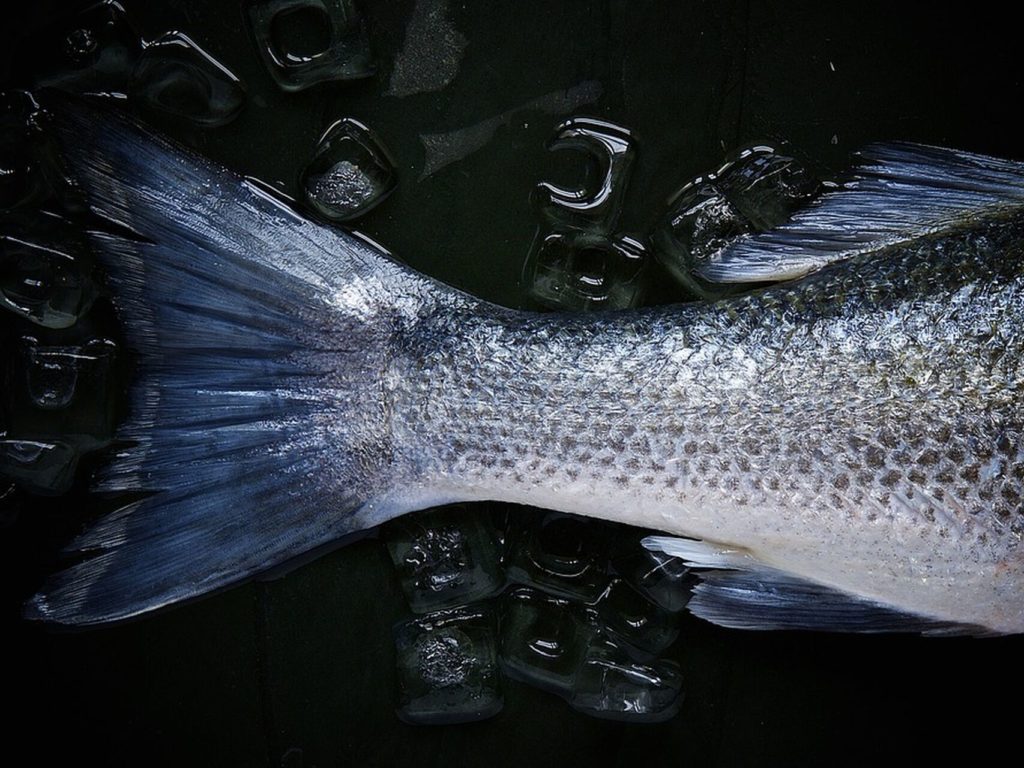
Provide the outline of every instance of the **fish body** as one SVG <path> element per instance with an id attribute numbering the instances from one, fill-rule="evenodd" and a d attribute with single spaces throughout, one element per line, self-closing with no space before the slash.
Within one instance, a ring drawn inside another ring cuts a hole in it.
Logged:
<path id="1" fill-rule="evenodd" d="M 1022 629 L 1022 414 L 1024 287 L 1020 246 L 1021 221 L 1011 218 L 830 267 L 794 285 L 780 285 L 736 300 L 584 316 L 469 311 L 428 351 L 410 358 L 396 389 L 394 435 L 416 477 L 443 500 L 496 498 L 610 519 L 740 548 L 761 564 L 851 593 L 927 615 L 1009 631 Z"/>
<path id="2" fill-rule="evenodd" d="M 796 247 L 804 277 L 715 302 L 583 315 L 526 313 L 493 306 L 416 274 L 360 240 L 306 221 L 247 183 L 126 121 L 63 103 L 53 106 L 55 127 L 93 211 L 139 236 L 99 232 L 93 236 L 141 366 L 122 451 L 99 479 L 102 490 L 151 494 L 102 520 L 74 545 L 86 558 L 57 576 L 32 600 L 29 615 L 63 623 L 89 625 L 129 618 L 228 586 L 344 536 L 415 509 L 455 501 L 493 499 L 553 508 L 656 529 L 680 538 L 652 543 L 710 569 L 693 603 L 694 613 L 729 626 L 928 630 L 1008 633 L 1024 631 L 1021 368 L 1024 321 L 1024 231 L 1017 168 L 1002 161 L 905 152 L 917 169 L 938 167 L 939 181 L 918 178 L 905 195 L 910 223 L 828 248 L 817 265 Z M 742 246 L 784 262 L 767 273 L 793 277 L 794 266 L 777 242 Z M 979 191 L 946 183 L 965 165 L 989 170 Z"/>

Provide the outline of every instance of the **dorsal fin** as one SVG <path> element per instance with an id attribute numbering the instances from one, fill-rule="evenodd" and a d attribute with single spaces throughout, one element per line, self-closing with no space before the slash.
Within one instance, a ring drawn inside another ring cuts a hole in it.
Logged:
<path id="1" fill-rule="evenodd" d="M 861 151 L 851 179 L 837 190 L 825 194 L 794 215 L 788 222 L 768 232 L 739 237 L 712 259 L 696 268 L 699 276 L 715 283 L 769 282 L 799 278 L 834 262 L 912 240 L 948 228 L 1024 206 L 1024 164 L 966 152 L 907 143 L 873 144 Z"/>

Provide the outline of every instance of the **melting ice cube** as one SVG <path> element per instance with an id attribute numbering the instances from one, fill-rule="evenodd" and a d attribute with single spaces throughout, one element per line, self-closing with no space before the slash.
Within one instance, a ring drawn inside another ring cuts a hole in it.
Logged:
<path id="1" fill-rule="evenodd" d="M 298 91 L 326 81 L 361 79 L 375 74 L 366 27 L 358 10 L 352 0 L 249 0 L 248 16 L 257 47 L 269 73 L 284 91 Z"/>
<path id="2" fill-rule="evenodd" d="M 318 213 L 333 221 L 348 221 L 365 213 L 381 202 L 394 188 L 397 182 L 394 167 L 387 153 L 365 125 L 355 120 L 346 118 L 333 124 L 321 138 L 313 158 L 303 173 L 301 183 L 307 200 Z"/>
<path id="3" fill-rule="evenodd" d="M 503 703 L 498 669 L 494 617 L 488 607 L 473 607 L 437 612 L 399 624 L 394 633 L 397 652 L 399 687 L 398 715 L 405 721 L 418 724 L 445 724 L 480 720 L 497 714 Z"/>

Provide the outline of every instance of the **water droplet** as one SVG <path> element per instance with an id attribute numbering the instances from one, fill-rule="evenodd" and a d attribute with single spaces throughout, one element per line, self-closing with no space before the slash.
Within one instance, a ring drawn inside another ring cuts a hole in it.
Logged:
<path id="1" fill-rule="evenodd" d="M 326 81 L 361 79 L 371 76 L 376 72 L 371 57 L 367 32 L 361 16 L 352 0 L 249 0 L 248 16 L 257 47 L 271 76 L 284 91 L 298 91 Z"/>
<path id="2" fill-rule="evenodd" d="M 134 72 L 130 89 L 130 97 L 145 110 L 184 119 L 201 126 L 214 127 L 226 124 L 237 116 L 245 103 L 245 92 L 238 78 L 188 37 L 178 32 L 169 32 L 146 44 Z"/>

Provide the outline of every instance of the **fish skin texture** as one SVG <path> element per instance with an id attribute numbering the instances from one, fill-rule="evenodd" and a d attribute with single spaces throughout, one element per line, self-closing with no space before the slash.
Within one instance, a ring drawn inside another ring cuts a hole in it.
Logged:
<path id="1" fill-rule="evenodd" d="M 876 248 L 858 238 L 853 256 L 816 259 L 817 272 L 721 301 L 584 315 L 523 313 L 487 304 L 416 273 L 346 232 L 311 223 L 236 175 L 170 142 L 132 120 L 58 94 L 41 94 L 75 187 L 95 215 L 118 226 L 91 235 L 138 366 L 120 447 L 98 478 L 100 488 L 136 498 L 95 525 L 71 546 L 79 560 L 51 578 L 27 607 L 27 616 L 68 625 L 95 625 L 131 618 L 224 589 L 408 511 L 451 501 L 492 499 L 529 504 L 624 522 L 735 549 L 750 562 L 790 580 L 788 594 L 837 594 L 936 622 L 998 633 L 1024 632 L 1022 355 L 1024 342 L 1024 224 L 1018 203 L 1024 175 L 1016 164 L 941 150 L 896 148 L 898 179 L 858 198 L 856 189 L 842 191 L 840 220 L 822 203 L 810 245 L 791 230 L 772 244 L 772 266 L 822 245 L 882 215 L 884 242 Z M 941 214 L 903 238 L 893 222 L 925 219 L 938 208 Z M 704 613 L 733 626 L 773 626 L 772 622 L 732 620 L 717 607 Z M 942 184 L 957 195 L 954 216 Z"/>

